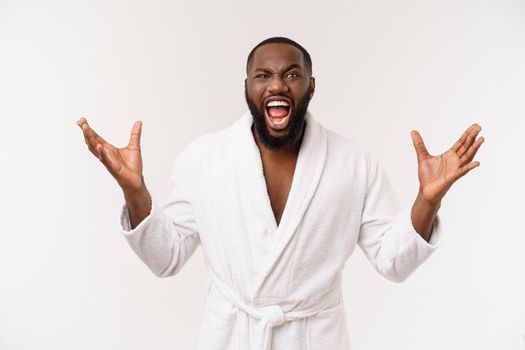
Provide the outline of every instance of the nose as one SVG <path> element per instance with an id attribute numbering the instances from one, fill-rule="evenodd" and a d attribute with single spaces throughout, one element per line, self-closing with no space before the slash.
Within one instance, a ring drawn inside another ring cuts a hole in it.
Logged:
<path id="1" fill-rule="evenodd" d="M 275 94 L 289 91 L 289 87 L 288 86 L 282 77 L 278 75 L 274 75 L 270 81 L 269 84 L 268 88 L 268 92 L 271 94 Z"/>

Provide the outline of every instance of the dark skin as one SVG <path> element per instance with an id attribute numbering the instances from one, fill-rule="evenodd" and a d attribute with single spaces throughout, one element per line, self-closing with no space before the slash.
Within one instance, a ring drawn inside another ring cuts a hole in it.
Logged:
<path id="1" fill-rule="evenodd" d="M 422 238 L 428 241 L 432 231 L 432 227 L 444 196 L 455 182 L 481 164 L 473 159 L 484 141 L 484 137 L 478 137 L 482 127 L 473 123 L 450 148 L 440 155 L 433 156 L 429 154 L 420 134 L 414 130 L 411 134 L 418 161 L 419 190 L 412 207 L 411 216 L 413 226 Z M 307 72 L 301 51 L 293 46 L 286 44 L 268 44 L 258 48 L 248 69 L 245 82 L 249 96 L 259 109 L 263 107 L 266 98 L 273 95 L 285 96 L 291 103 L 291 109 L 310 88 L 310 95 L 314 95 L 315 79 Z M 131 227 L 135 228 L 151 211 L 151 197 L 146 187 L 142 173 L 142 161 L 140 143 L 142 122 L 137 121 L 133 126 L 129 143 L 126 147 L 117 148 L 98 135 L 89 125 L 85 117 L 76 122 L 83 131 L 86 144 L 93 155 L 97 157 L 116 180 L 123 191 L 130 215 Z M 292 182 L 303 133 L 289 146 L 281 149 L 267 149 L 263 146 L 254 127 L 252 132 L 261 155 L 268 193 L 276 221 L 279 224 L 284 210 Z M 272 136 L 283 136 L 289 129 L 275 130 L 266 124 Z"/>
<path id="2" fill-rule="evenodd" d="M 315 88 L 315 78 L 308 74 L 304 64 L 302 52 L 294 46 L 285 44 L 267 44 L 257 49 L 254 54 L 253 59 L 248 67 L 245 83 L 247 88 L 248 95 L 258 109 L 264 108 L 266 99 L 273 96 L 286 96 L 291 102 L 291 114 L 294 107 L 310 87 L 310 96 L 313 96 Z M 288 147 L 280 149 L 267 149 L 261 142 L 256 130 L 252 125 L 252 131 L 256 143 L 260 151 L 267 190 L 274 215 L 277 224 L 279 224 L 284 210 L 292 182 L 298 155 L 302 140 L 303 133 Z M 282 130 L 274 130 L 267 123 L 267 128 L 272 136 L 277 137 L 282 136 L 288 132 L 288 127 Z"/>
<path id="3" fill-rule="evenodd" d="M 473 169 L 481 164 L 477 161 L 472 161 L 484 140 L 483 136 L 478 138 L 481 127 L 477 124 L 472 124 L 462 135 L 451 148 L 439 155 L 435 156 L 430 155 L 419 132 L 412 130 L 411 135 L 418 161 L 419 190 L 411 210 L 412 225 L 424 240 L 429 241 L 433 225 L 443 197 L 454 183 Z M 285 44 L 268 44 L 257 49 L 250 65 L 245 83 L 248 89 L 248 96 L 256 103 L 258 110 L 262 107 L 266 98 L 274 94 L 284 94 L 297 102 L 310 85 L 312 96 L 315 88 L 315 80 L 306 70 L 301 51 L 293 46 Z M 272 150 L 266 149 L 258 139 L 257 131 L 252 128 L 256 142 L 261 154 L 266 182 L 271 204 L 277 224 L 280 220 L 289 194 L 301 141 L 302 135 L 287 149 Z M 290 79 L 288 67 L 300 66 L 300 78 Z M 275 131 L 267 124 L 270 133 L 275 136 L 280 136 L 288 130 Z M 257 78 L 258 74 L 266 75 L 264 79 Z"/>

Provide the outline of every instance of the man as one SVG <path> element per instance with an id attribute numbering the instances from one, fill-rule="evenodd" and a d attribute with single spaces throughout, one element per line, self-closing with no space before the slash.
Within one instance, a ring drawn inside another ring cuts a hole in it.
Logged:
<path id="1" fill-rule="evenodd" d="M 157 276 L 165 277 L 177 274 L 197 247 L 201 243 L 211 279 L 198 338 L 198 349 L 350 349 L 341 292 L 341 270 L 356 246 L 360 246 L 378 272 L 393 281 L 403 281 L 436 249 L 441 234 L 437 214 L 442 198 L 455 181 L 480 164 L 473 158 L 483 142 L 478 124 L 472 125 L 450 149 L 438 156 L 430 156 L 418 131 L 412 131 L 412 137 L 418 160 L 419 192 L 411 208 L 399 211 L 389 183 L 375 159 L 352 142 L 321 126 L 306 109 L 315 89 L 311 58 L 304 48 L 290 39 L 278 37 L 265 40 L 255 47 L 248 57 L 245 93 L 249 111 L 227 129 L 200 137 L 191 143 L 178 157 L 170 181 L 168 199 L 161 209 L 150 196 L 143 179 L 140 146 L 141 122 L 134 123 L 128 147 L 117 149 L 95 133 L 83 117 L 78 121 L 90 150 L 106 167 L 123 189 L 125 200 L 121 216 L 122 232 L 135 252 Z"/>

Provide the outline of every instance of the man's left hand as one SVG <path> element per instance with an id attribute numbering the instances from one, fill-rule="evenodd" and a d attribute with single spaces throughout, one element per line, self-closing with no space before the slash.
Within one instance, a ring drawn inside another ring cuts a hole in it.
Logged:
<path id="1" fill-rule="evenodd" d="M 473 160 L 477 152 L 484 141 L 483 137 L 477 137 L 482 128 L 478 124 L 474 124 L 469 127 L 452 147 L 442 154 L 437 156 L 433 156 L 429 154 L 422 138 L 418 131 L 414 130 L 411 133 L 414 146 L 417 154 L 418 166 L 418 176 L 420 185 L 419 195 L 426 201 L 435 205 L 439 205 L 439 203 L 453 183 L 473 169 L 479 166 L 481 162 Z"/>

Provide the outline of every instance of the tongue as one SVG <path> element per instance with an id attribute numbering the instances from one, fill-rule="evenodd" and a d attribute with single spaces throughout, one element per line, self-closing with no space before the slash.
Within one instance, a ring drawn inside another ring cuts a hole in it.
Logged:
<path id="1" fill-rule="evenodd" d="M 269 107 L 268 109 L 268 113 L 271 117 L 276 118 L 281 118 L 285 117 L 288 113 L 288 109 L 284 107 Z"/>

